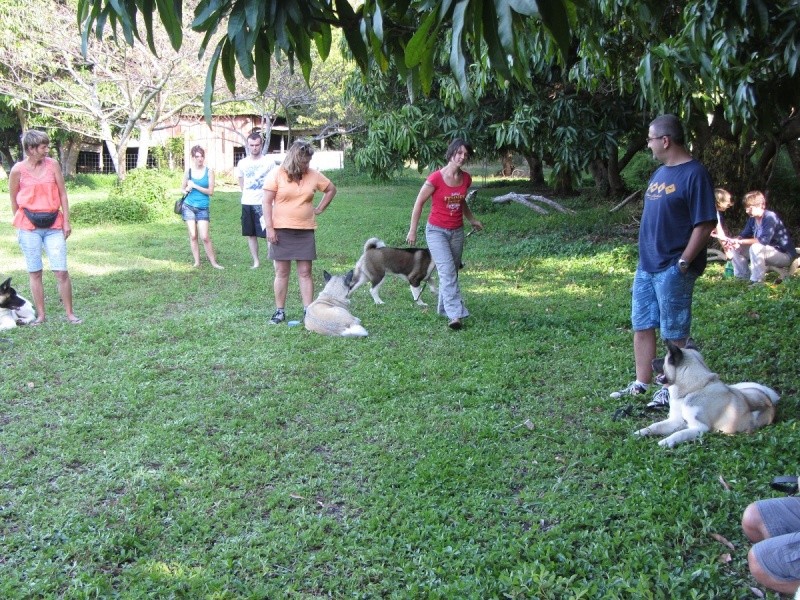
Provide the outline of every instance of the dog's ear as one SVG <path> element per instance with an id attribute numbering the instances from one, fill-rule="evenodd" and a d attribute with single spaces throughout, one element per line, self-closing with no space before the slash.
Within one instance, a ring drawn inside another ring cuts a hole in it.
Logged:
<path id="1" fill-rule="evenodd" d="M 683 358 L 683 353 L 680 347 L 671 342 L 672 341 L 667 340 L 666 343 L 668 350 L 668 357 L 669 361 L 672 365 L 676 366 L 680 364 Z"/>
<path id="2" fill-rule="evenodd" d="M 9 277 L 1 284 L 0 285 L 0 292 L 8 292 L 10 285 L 11 278 Z"/>
<path id="3" fill-rule="evenodd" d="M 325 269 L 323 272 L 324 279 L 326 283 L 331 279 L 332 275 L 328 272 Z"/>
<path id="4" fill-rule="evenodd" d="M 345 282 L 345 286 L 349 289 L 351 286 L 354 274 L 354 272 L 352 269 L 346 273 L 344 281 Z"/>

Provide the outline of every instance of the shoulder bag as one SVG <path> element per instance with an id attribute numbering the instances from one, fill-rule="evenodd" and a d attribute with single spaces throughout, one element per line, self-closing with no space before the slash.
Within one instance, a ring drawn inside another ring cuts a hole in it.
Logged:
<path id="1" fill-rule="evenodd" d="M 181 215 L 183 211 L 183 208 L 184 202 L 188 194 L 188 191 L 187 193 L 183 195 L 180 199 L 176 200 L 174 206 L 174 210 L 175 214 Z"/>

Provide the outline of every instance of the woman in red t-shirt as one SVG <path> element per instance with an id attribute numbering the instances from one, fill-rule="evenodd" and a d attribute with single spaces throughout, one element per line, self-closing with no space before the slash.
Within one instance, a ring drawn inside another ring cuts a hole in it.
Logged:
<path id="1" fill-rule="evenodd" d="M 445 155 L 448 164 L 430 175 L 422 186 L 413 207 L 407 241 L 411 245 L 416 244 L 416 234 L 423 206 L 431 198 L 431 209 L 425 231 L 425 237 L 438 271 L 439 285 L 437 312 L 449 318 L 448 326 L 455 331 L 462 328 L 462 319 L 470 315 L 464 305 L 458 282 L 458 270 L 461 264 L 464 240 L 463 219 L 467 219 L 475 230 L 482 230 L 483 224 L 475 218 L 465 200 L 472 180 L 470 174 L 461 168 L 472 155 L 472 147 L 460 138 L 456 138 L 449 145 Z"/>

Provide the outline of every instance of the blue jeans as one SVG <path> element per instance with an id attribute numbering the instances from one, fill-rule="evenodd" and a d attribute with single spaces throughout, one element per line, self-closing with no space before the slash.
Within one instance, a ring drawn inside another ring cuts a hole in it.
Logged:
<path id="1" fill-rule="evenodd" d="M 690 272 L 682 273 L 676 263 L 665 270 L 657 273 L 649 273 L 637 268 L 632 289 L 632 307 L 631 320 L 634 331 L 639 331 L 660 328 L 661 338 L 667 340 L 682 340 L 690 336 L 692 294 L 697 276 Z"/>
<path id="2" fill-rule="evenodd" d="M 433 260 L 437 267 L 439 284 L 437 312 L 449 319 L 466 318 L 469 314 L 463 302 L 458 281 L 458 271 L 461 263 L 464 241 L 464 232 L 463 227 L 455 229 L 447 229 L 435 226 L 428 223 L 425 231 L 427 243 Z"/>
<path id="3" fill-rule="evenodd" d="M 28 273 L 43 271 L 42 250 L 46 251 L 51 271 L 67 271 L 67 262 L 66 243 L 62 229 L 44 229 L 38 228 L 33 230 L 18 229 L 18 242 L 26 260 Z"/>

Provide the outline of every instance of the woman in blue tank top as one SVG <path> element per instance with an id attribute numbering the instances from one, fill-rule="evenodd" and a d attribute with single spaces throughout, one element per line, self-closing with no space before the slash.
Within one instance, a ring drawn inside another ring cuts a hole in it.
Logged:
<path id="1" fill-rule="evenodd" d="M 209 225 L 210 214 L 209 209 L 211 196 L 214 189 L 214 172 L 204 165 L 205 153 L 201 146 L 197 145 L 191 148 L 191 155 L 194 164 L 186 171 L 182 188 L 187 195 L 184 201 L 182 217 L 188 227 L 190 246 L 194 260 L 193 267 L 200 267 L 200 262 L 198 236 L 203 243 L 207 257 L 214 268 L 224 269 L 217 261 L 213 245 L 210 238 Z"/>

